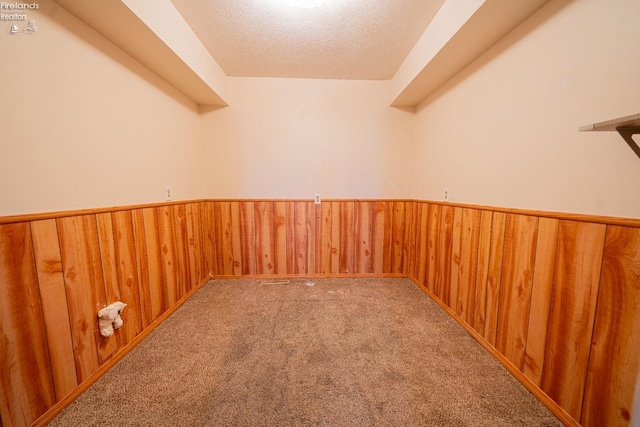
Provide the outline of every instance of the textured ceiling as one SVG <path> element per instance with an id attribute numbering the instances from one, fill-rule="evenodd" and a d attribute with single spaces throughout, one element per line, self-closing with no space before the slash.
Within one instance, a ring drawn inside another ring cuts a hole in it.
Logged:
<path id="1" fill-rule="evenodd" d="M 227 75 L 233 76 L 315 78 L 330 79 L 390 79 L 399 67 L 445 0 L 324 0 L 320 6 L 309 9 L 292 6 L 293 0 L 172 0 L 173 3 Z M 311 0 L 312 4 L 321 0 Z"/>

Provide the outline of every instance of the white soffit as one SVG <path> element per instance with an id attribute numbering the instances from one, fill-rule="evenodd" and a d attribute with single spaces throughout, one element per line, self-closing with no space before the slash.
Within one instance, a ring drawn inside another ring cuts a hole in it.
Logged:
<path id="1" fill-rule="evenodd" d="M 54 0 L 60 5 L 119 47 L 195 102 L 202 105 L 226 106 L 226 76 L 214 59 L 210 56 L 188 25 L 169 0 L 102 0 L 98 1 L 76 0 Z"/>
<path id="2" fill-rule="evenodd" d="M 392 90 L 391 105 L 412 107 L 418 104 L 539 9 L 551 0 L 447 0 L 398 70 L 392 80 Z"/>
<path id="3" fill-rule="evenodd" d="M 443 4 L 445 0 L 171 0 L 211 54 L 229 76 L 338 79 L 387 80 L 391 78 Z M 295 7 L 297 1 L 311 3 L 311 8 Z"/>

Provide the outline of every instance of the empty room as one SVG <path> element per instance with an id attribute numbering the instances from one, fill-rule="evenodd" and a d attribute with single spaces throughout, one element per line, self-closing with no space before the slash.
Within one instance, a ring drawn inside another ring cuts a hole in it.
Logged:
<path id="1" fill-rule="evenodd" d="M 0 426 L 137 425 L 530 426 L 640 426 L 640 2 L 634 0 L 22 0 L 0 2 L 0 128 Z"/>

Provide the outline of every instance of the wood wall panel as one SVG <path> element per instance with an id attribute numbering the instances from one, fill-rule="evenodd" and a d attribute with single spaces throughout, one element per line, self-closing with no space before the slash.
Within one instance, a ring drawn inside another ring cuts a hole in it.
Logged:
<path id="1" fill-rule="evenodd" d="M 562 220 L 559 225 L 558 246 L 556 260 L 555 273 L 541 388 L 576 420 L 580 420 L 588 361 L 594 321 L 606 225 Z"/>
<path id="2" fill-rule="evenodd" d="M 462 213 L 463 209 L 459 207 L 455 207 L 454 209 L 452 233 L 451 236 L 451 259 L 450 268 L 448 304 L 451 309 L 459 315 L 458 308 L 458 288 L 460 276 L 460 265 L 461 255 L 460 250 L 462 230 Z"/>
<path id="3" fill-rule="evenodd" d="M 190 274 L 186 286 L 187 292 L 191 291 L 193 287 L 202 278 L 208 274 L 203 273 L 203 257 L 199 255 L 203 253 L 202 240 L 202 234 L 200 222 L 201 215 L 199 203 L 185 204 L 187 243 L 187 263 Z"/>
<path id="4" fill-rule="evenodd" d="M 427 252 L 426 256 L 427 260 L 427 281 L 426 286 L 432 293 L 440 298 L 442 294 L 439 271 L 440 263 L 440 239 L 442 212 L 442 205 L 429 205 L 428 209 L 427 232 Z"/>
<path id="5" fill-rule="evenodd" d="M 502 357 L 508 367 L 519 369 L 526 385 L 537 386 L 567 413 L 586 426 L 634 424 L 631 413 L 640 360 L 639 313 L 640 227 L 617 222 L 577 220 L 572 217 L 438 203 L 397 200 L 358 201 L 354 200 L 324 201 L 320 206 L 308 201 L 235 200 L 231 201 L 199 201 L 61 215 L 51 219 L 42 217 L 0 226 L 0 310 L 0 325 L 12 348 L 0 357 L 0 380 L 16 374 L 24 385 L 0 396 L 0 414 L 4 425 L 14 425 L 15 413 L 30 423 L 56 401 L 86 385 L 86 379 L 148 329 L 210 275 L 227 276 L 258 275 L 407 274 L 450 310 L 453 316 Z M 123 327 L 107 340 L 98 334 L 96 312 L 115 297 L 128 304 Z M 8 258 L 8 240 L 22 242 L 30 256 Z M 26 338 L 15 334 L 16 325 L 30 324 Z M 27 350 L 34 346 L 43 348 L 36 363 Z M 14 309 L 14 302 L 29 309 Z"/>
<path id="6" fill-rule="evenodd" d="M 274 202 L 274 249 L 275 273 L 281 275 L 287 273 L 289 266 L 289 251 L 287 245 L 288 224 L 287 223 L 287 208 L 288 204 L 285 202 Z"/>
<path id="7" fill-rule="evenodd" d="M 493 212 L 487 211 L 481 211 L 481 218 L 479 227 L 478 256 L 476 279 L 476 293 L 474 307 L 474 316 L 473 327 L 480 335 L 484 334 L 485 327 L 486 311 L 487 288 L 489 273 L 489 266 L 491 243 L 491 232 Z"/>
<path id="8" fill-rule="evenodd" d="M 148 278 L 149 284 L 149 298 L 148 302 L 151 312 L 151 320 L 154 321 L 168 309 L 166 302 L 168 298 L 164 296 L 167 292 L 165 283 L 163 263 L 164 263 L 162 252 L 163 252 L 162 244 L 160 238 L 158 215 L 158 209 L 154 208 L 146 208 L 142 210 L 145 243 L 144 245 L 147 255 Z"/>
<path id="9" fill-rule="evenodd" d="M 413 202 L 405 202 L 404 240 L 404 249 L 401 274 L 405 275 L 409 275 L 415 263 L 416 251 L 415 231 L 417 218 L 417 204 Z"/>
<path id="10" fill-rule="evenodd" d="M 478 257 L 480 232 L 480 219 L 481 215 L 480 211 L 473 209 L 463 209 L 462 213 L 460 243 L 460 258 L 458 274 L 457 312 L 460 317 L 466 320 L 468 324 L 473 325 L 474 321 Z"/>
<path id="11" fill-rule="evenodd" d="M 122 315 L 124 323 L 118 336 L 122 337 L 121 345 L 131 342 L 143 329 L 143 315 L 139 314 L 145 312 L 141 307 L 140 289 L 138 279 L 138 266 L 136 258 L 136 239 L 134 233 L 133 219 L 131 211 L 119 211 L 112 214 L 119 294 L 119 300 L 126 301 L 127 305 Z M 112 303 L 117 300 L 108 299 L 108 303 Z"/>
<path id="12" fill-rule="evenodd" d="M 373 226 L 372 235 L 372 269 L 375 274 L 382 274 L 384 271 L 384 248 L 385 226 L 385 202 L 375 201 L 372 204 L 372 228 Z"/>
<path id="13" fill-rule="evenodd" d="M 340 223 L 339 234 L 339 264 L 338 273 L 353 273 L 355 270 L 355 225 L 354 201 L 339 202 L 339 219 Z"/>
<path id="14" fill-rule="evenodd" d="M 583 425 L 604 426 L 630 426 L 634 403 L 633 397 L 640 369 L 640 229 L 620 226 L 608 226 L 606 236 L 594 329 L 587 378 L 582 418 Z M 635 420 L 636 426 L 640 420 Z"/>
<path id="15" fill-rule="evenodd" d="M 96 215 L 98 231 L 98 241 L 100 249 L 100 258 L 102 266 L 104 285 L 105 283 L 105 304 L 121 300 L 118 282 L 118 270 L 116 258 L 112 217 L 112 213 L 100 213 Z M 94 337 L 96 341 L 98 356 L 98 360 L 100 364 L 109 359 L 114 352 L 122 345 L 122 334 L 114 334 L 114 338 L 110 338 L 104 337 L 99 334 L 97 328 L 94 331 Z"/>
<path id="16" fill-rule="evenodd" d="M 332 273 L 332 260 L 333 256 L 332 233 L 332 214 L 333 210 L 332 207 L 333 203 L 329 202 L 325 202 L 320 205 L 320 222 L 318 223 L 320 230 L 320 235 L 317 242 L 319 251 L 317 259 L 317 273 L 328 275 Z"/>
<path id="17" fill-rule="evenodd" d="M 373 273 L 372 262 L 372 241 L 373 235 L 372 212 L 372 206 L 371 202 L 359 202 L 354 210 L 354 230 L 355 234 L 354 239 L 355 255 L 354 264 L 354 272 L 365 273 Z"/>
<path id="18" fill-rule="evenodd" d="M 519 370 L 523 368 L 528 326 L 532 284 L 535 258 L 535 251 L 537 240 L 538 218 L 530 216 L 508 214 L 506 221 L 501 280 L 502 284 L 500 291 L 498 307 L 498 318 L 496 340 L 496 349 L 514 364 Z"/>
<path id="19" fill-rule="evenodd" d="M 35 262 L 42 305 L 43 317 L 46 332 L 55 391 L 56 400 L 60 400 L 74 389 L 78 383 L 76 374 L 71 335 L 71 328 L 67 308 L 67 303 L 56 221 L 52 219 L 31 222 L 31 233 L 33 242 Z"/>
<path id="20" fill-rule="evenodd" d="M 501 212 L 493 212 L 489 253 L 489 267 L 486 288 L 485 315 L 485 325 L 484 336 L 491 345 L 495 346 L 498 323 L 498 308 L 501 283 L 502 263 L 505 238 L 505 232 L 506 214 Z"/>
<path id="21" fill-rule="evenodd" d="M 233 263 L 234 261 L 233 249 L 232 230 L 231 202 L 217 202 L 214 208 L 216 247 L 218 274 L 227 276 L 233 275 L 234 269 Z"/>
<path id="22" fill-rule="evenodd" d="M 391 272 L 402 274 L 404 270 L 404 258 L 406 251 L 404 239 L 405 239 L 405 223 L 406 219 L 405 214 L 405 201 L 393 201 L 392 220 L 392 227 L 391 234 L 392 238 L 391 257 Z"/>
<path id="23" fill-rule="evenodd" d="M 256 230 L 256 246 L 257 274 L 274 274 L 275 270 L 274 259 L 274 215 L 273 202 L 256 202 L 254 205 L 255 212 L 254 214 Z"/>
<path id="24" fill-rule="evenodd" d="M 186 209 L 185 205 L 181 204 L 172 206 L 174 223 L 174 241 L 175 245 L 174 260 L 175 260 L 177 285 L 175 299 L 172 304 L 183 297 L 188 291 L 189 284 L 191 280 L 191 273 L 188 256 L 189 252 L 188 235 L 188 220 L 186 214 Z"/>
<path id="25" fill-rule="evenodd" d="M 541 383 L 548 324 L 554 275 L 559 220 L 551 218 L 539 218 L 537 242 L 535 253 L 535 264 L 531 296 L 531 303 L 526 343 L 525 362 L 523 371 L 525 375 L 539 387 Z"/>
<path id="26" fill-rule="evenodd" d="M 416 229 L 416 257 L 413 275 L 420 283 L 426 284 L 428 279 L 427 277 L 428 255 L 429 254 L 428 247 L 428 218 L 429 208 L 427 203 L 419 203 L 418 205 Z"/>
<path id="27" fill-rule="evenodd" d="M 215 225 L 215 210 L 213 202 L 208 201 L 200 203 L 201 221 L 201 227 L 203 259 L 203 274 L 209 276 L 218 275 L 216 246 Z"/>
<path id="28" fill-rule="evenodd" d="M 163 206 L 158 209 L 157 217 L 158 223 L 158 235 L 160 246 L 161 268 L 162 276 L 164 280 L 164 303 L 166 307 L 171 307 L 178 301 L 179 297 L 180 277 L 179 279 L 180 269 L 178 263 L 176 243 L 176 235 L 174 223 L 175 223 L 173 206 Z"/>
<path id="29" fill-rule="evenodd" d="M 255 275 L 257 271 L 256 242 L 254 202 L 248 202 L 235 202 L 234 205 L 238 207 L 239 219 L 240 228 L 234 228 L 234 242 L 237 234 L 240 242 L 240 262 L 242 275 Z"/>
<path id="30" fill-rule="evenodd" d="M 456 208 L 452 206 L 443 206 L 440 219 L 440 229 L 438 235 L 438 248 L 436 252 L 438 256 L 438 262 L 435 268 L 436 273 L 438 277 L 437 281 L 439 293 L 438 296 L 443 302 L 447 306 L 451 307 L 451 303 L 450 299 L 451 293 L 451 277 L 453 250 L 453 241 L 455 210 Z"/>
<path id="31" fill-rule="evenodd" d="M 4 426 L 17 426 L 28 425 L 55 403 L 54 385 L 52 381 L 47 342 L 42 315 L 43 315 L 33 252 L 29 223 L 25 222 L 0 226 L 0 412 Z"/>
<path id="32" fill-rule="evenodd" d="M 330 238 L 331 252 L 331 267 L 330 271 L 332 274 L 336 274 L 340 273 L 340 256 L 341 246 L 340 242 L 341 236 L 341 202 L 331 202 L 331 234 Z"/>
<path id="33" fill-rule="evenodd" d="M 84 215 L 82 216 L 61 218 L 57 220 L 68 307 L 70 317 L 76 369 L 78 381 L 82 382 L 99 368 L 98 349 L 95 334 L 97 330 L 97 312 L 106 305 L 106 299 L 98 237 L 96 215 Z"/>

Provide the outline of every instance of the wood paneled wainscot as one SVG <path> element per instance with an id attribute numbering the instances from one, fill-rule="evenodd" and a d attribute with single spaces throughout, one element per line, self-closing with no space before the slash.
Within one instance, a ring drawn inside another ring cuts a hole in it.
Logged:
<path id="1" fill-rule="evenodd" d="M 421 202 L 416 202 L 419 220 L 415 229 L 416 260 L 409 272 L 412 279 L 437 301 L 568 425 L 601 426 L 637 426 L 640 420 L 631 420 L 640 364 L 640 221 L 510 210 Z"/>
<path id="2" fill-rule="evenodd" d="M 194 202 L 173 205 L 42 215 L 22 218 L 3 218 L 0 224 L 0 360 L 0 418 L 2 427 L 30 425 L 44 414 L 55 415 L 55 410 L 64 407 L 145 335 L 195 289 L 207 280 L 212 269 L 212 202 Z M 97 311 L 117 299 L 129 304 L 123 313 L 124 325 L 112 337 L 104 338 L 98 332 Z"/>
<path id="3" fill-rule="evenodd" d="M 568 425 L 603 426 L 633 426 L 633 402 L 640 364 L 640 221 L 406 200 L 329 200 L 317 205 L 307 200 L 202 200 L 187 202 L 0 218 L 0 427 L 45 424 L 162 321 L 210 277 L 378 275 L 410 277 Z M 116 300 L 125 301 L 124 326 L 108 339 L 97 333 L 97 310 Z"/>

